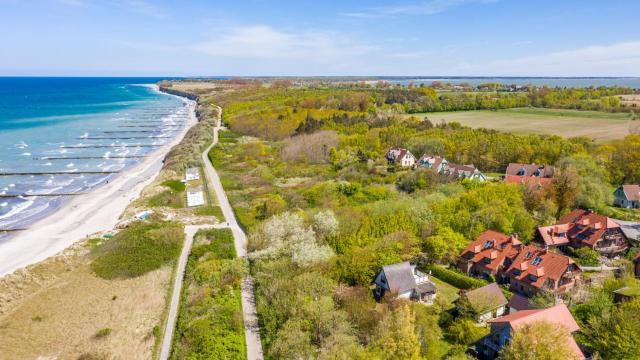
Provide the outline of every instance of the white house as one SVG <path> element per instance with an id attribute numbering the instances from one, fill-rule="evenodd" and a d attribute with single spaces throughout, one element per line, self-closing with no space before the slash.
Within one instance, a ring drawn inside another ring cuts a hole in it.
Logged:
<path id="1" fill-rule="evenodd" d="M 430 281 L 428 275 L 417 270 L 415 265 L 411 265 L 408 261 L 385 266 L 377 276 L 374 282 L 376 286 L 376 298 L 382 298 L 386 292 L 392 292 L 397 293 L 397 298 L 402 298 L 422 302 L 428 304 L 432 304 L 436 296 L 436 288 L 434 283 Z"/>
<path id="2" fill-rule="evenodd" d="M 401 148 L 392 148 L 387 152 L 386 157 L 389 163 L 393 163 L 397 164 L 402 167 L 411 167 L 415 165 L 416 161 L 415 157 L 409 150 Z"/>
<path id="3" fill-rule="evenodd" d="M 614 205 L 624 208 L 640 208 L 640 185 L 621 185 L 614 193 Z"/>
<path id="4" fill-rule="evenodd" d="M 197 168 L 188 168 L 186 172 L 186 176 L 185 179 L 187 181 L 198 180 L 200 177 L 199 169 Z"/>
<path id="5" fill-rule="evenodd" d="M 205 204 L 204 194 L 202 190 L 200 189 L 194 189 L 196 190 L 191 190 L 187 191 L 187 205 L 188 207 L 192 207 L 201 206 Z"/>

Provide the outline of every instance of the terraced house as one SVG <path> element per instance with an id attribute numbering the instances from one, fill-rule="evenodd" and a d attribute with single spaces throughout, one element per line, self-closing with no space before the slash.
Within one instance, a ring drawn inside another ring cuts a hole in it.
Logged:
<path id="1" fill-rule="evenodd" d="M 562 248 L 568 246 L 576 248 L 586 246 L 596 251 L 605 256 L 614 256 L 624 254 L 629 248 L 627 239 L 619 224 L 605 216 L 597 214 L 589 210 L 576 209 L 559 220 L 557 224 L 538 228 L 538 241 L 548 247 L 555 247 Z"/>
<path id="2" fill-rule="evenodd" d="M 458 261 L 458 268 L 465 273 L 487 279 L 494 277 L 499 284 L 509 284 L 511 289 L 516 292 L 530 297 L 542 291 L 549 291 L 557 296 L 569 292 L 581 278 L 581 269 L 570 257 L 535 246 L 525 246 L 513 235 L 507 235 L 490 230 L 484 232 L 463 251 Z"/>
<path id="3" fill-rule="evenodd" d="M 544 185 L 552 183 L 555 170 L 553 167 L 544 165 L 514 163 L 510 163 L 505 172 L 505 182 L 512 183 L 517 183 L 524 184 L 533 182 L 540 185 Z"/>
<path id="4" fill-rule="evenodd" d="M 436 173 L 451 177 L 458 179 L 468 179 L 482 181 L 486 181 L 486 176 L 473 165 L 461 165 L 448 162 L 445 158 L 438 156 L 432 156 L 424 154 L 418 161 L 418 165 L 435 171 Z"/>

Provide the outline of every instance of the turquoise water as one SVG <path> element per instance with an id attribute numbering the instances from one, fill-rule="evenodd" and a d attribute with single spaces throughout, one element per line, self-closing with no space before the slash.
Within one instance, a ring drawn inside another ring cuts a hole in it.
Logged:
<path id="1" fill-rule="evenodd" d="M 0 230 L 26 228 L 31 223 L 49 214 L 61 205 L 68 196 L 24 196 L 31 194 L 58 194 L 83 193 L 103 184 L 119 174 L 81 174 L 85 172 L 121 172 L 141 161 L 151 152 L 172 139 L 184 125 L 188 115 L 185 101 L 177 97 L 159 93 L 150 85 L 161 79 L 148 78 L 0 78 Z M 68 172 L 71 174 L 40 174 L 53 172 Z M 6 175 L 15 173 L 40 173 L 25 175 Z"/>

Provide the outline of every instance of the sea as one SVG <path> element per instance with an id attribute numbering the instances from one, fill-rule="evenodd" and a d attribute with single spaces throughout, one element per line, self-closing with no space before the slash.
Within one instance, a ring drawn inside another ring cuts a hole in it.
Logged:
<path id="1" fill-rule="evenodd" d="M 77 78 L 35 77 L 0 77 L 0 242 L 57 209 L 74 194 L 83 194 L 106 183 L 142 160 L 151 153 L 174 138 L 186 124 L 189 114 L 185 99 L 159 92 L 153 85 L 163 79 L 155 78 Z"/>

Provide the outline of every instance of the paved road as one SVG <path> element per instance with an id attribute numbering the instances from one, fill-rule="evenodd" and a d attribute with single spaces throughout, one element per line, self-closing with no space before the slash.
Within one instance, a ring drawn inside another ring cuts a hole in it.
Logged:
<path id="1" fill-rule="evenodd" d="M 198 230 L 213 227 L 209 225 L 189 225 L 185 227 L 185 242 L 177 266 L 176 273 L 167 322 L 167 324 L 164 335 L 160 355 L 160 359 L 165 360 L 169 358 L 172 342 L 172 338 L 175 331 L 175 328 L 180 300 L 181 291 L 183 282 L 186 265 L 192 246 L 194 236 Z"/>
<path id="2" fill-rule="evenodd" d="M 217 144 L 218 140 L 218 133 L 221 128 L 221 117 L 222 109 L 218 106 L 218 123 L 214 130 L 214 139 L 213 143 L 202 155 L 202 159 L 205 166 L 205 171 L 208 179 L 217 196 L 219 205 L 226 220 L 226 225 L 231 229 L 234 236 L 236 253 L 240 257 L 246 258 L 246 247 L 247 239 L 246 235 L 237 222 L 235 215 L 229 202 L 218 175 L 208 158 L 208 153 L 213 146 Z M 253 290 L 254 289 L 252 276 L 248 275 L 242 280 L 241 289 L 243 319 L 245 330 L 245 337 L 247 348 L 247 356 L 249 360 L 262 360 L 263 356 Z"/>

